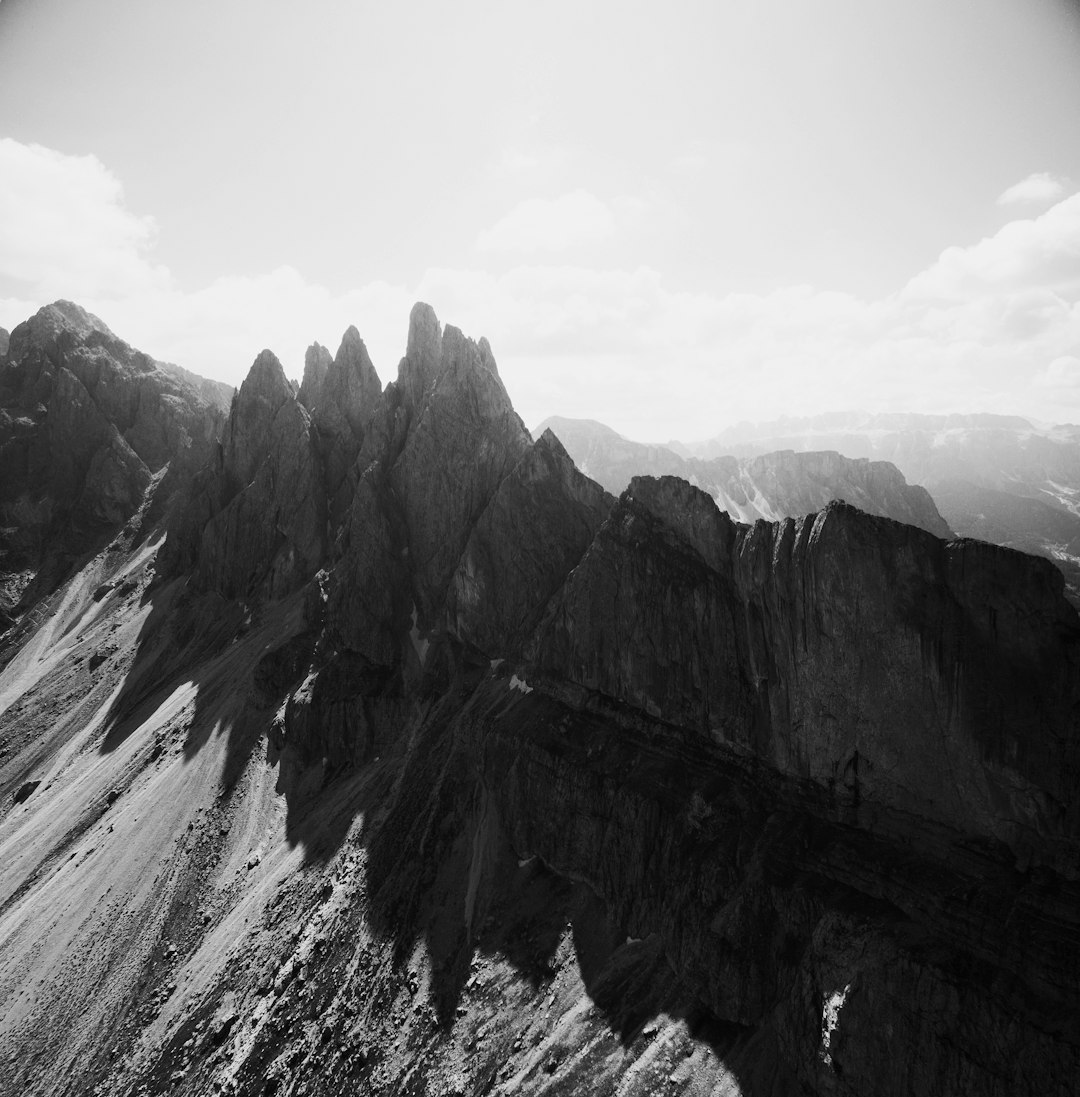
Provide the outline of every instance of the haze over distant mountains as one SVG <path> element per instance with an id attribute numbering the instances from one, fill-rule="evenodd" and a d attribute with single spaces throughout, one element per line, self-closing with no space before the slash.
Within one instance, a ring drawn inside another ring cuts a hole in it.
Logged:
<path id="1" fill-rule="evenodd" d="M 887 462 L 902 474 L 910 501 L 912 489 L 929 494 L 945 524 L 957 533 L 1052 558 L 1065 574 L 1074 598 L 1080 597 L 1080 426 L 1039 427 L 1020 417 L 983 414 L 957 415 L 876 414 L 840 412 L 810 418 L 737 425 L 704 442 L 648 445 L 628 441 L 601 424 L 582 420 L 547 420 L 577 461 L 614 492 L 634 474 L 662 471 L 694 478 L 729 512 L 743 520 L 773 516 L 773 507 L 788 505 L 785 490 L 766 470 L 799 468 L 801 476 L 811 476 L 814 467 L 832 460 L 835 474 L 818 479 L 822 491 L 832 483 L 851 494 L 842 497 L 872 511 L 877 493 L 888 478 L 882 467 Z M 865 490 L 864 480 L 849 481 L 861 462 L 877 469 L 877 490 Z M 876 512 L 894 513 L 901 494 L 895 488 L 888 507 Z M 833 480 L 840 467 L 847 469 L 847 481 Z"/>
<path id="2" fill-rule="evenodd" d="M 773 521 L 818 510 L 834 499 L 842 499 L 869 513 L 890 517 L 946 538 L 953 535 L 924 488 L 909 485 L 891 462 L 848 457 L 835 452 L 794 453 L 791 449 L 742 459 L 727 455 L 707 458 L 685 457 L 668 447 L 631 442 L 597 421 L 551 417 L 537 428 L 538 435 L 549 428 L 557 435 L 580 468 L 614 494 L 620 494 L 635 475 L 675 475 L 687 480 L 713 497 L 719 507 L 740 522 Z"/>

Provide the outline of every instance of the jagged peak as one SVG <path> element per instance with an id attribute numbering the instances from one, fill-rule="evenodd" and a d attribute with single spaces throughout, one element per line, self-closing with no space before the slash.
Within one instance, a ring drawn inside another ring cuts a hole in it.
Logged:
<path id="1" fill-rule="evenodd" d="M 362 355 L 366 357 L 367 353 L 366 345 L 355 325 L 350 325 L 343 334 L 339 345 L 335 360 L 350 356 Z"/>
<path id="2" fill-rule="evenodd" d="M 378 384 L 381 391 L 382 385 L 368 352 L 365 343 L 355 325 L 350 325 L 344 333 L 332 363 L 335 371 L 348 370 L 360 373 L 366 378 L 373 378 Z"/>
<path id="3" fill-rule="evenodd" d="M 314 409 L 320 398 L 328 371 L 333 359 L 328 349 L 315 341 L 306 351 L 304 374 L 299 393 L 300 402 L 310 411 Z"/>
<path id="4" fill-rule="evenodd" d="M 572 459 L 563 445 L 561 441 L 551 428 L 547 426 L 533 444 L 536 448 L 550 451 L 561 458 L 572 461 Z"/>
<path id="5" fill-rule="evenodd" d="M 399 367 L 398 387 L 414 409 L 422 408 L 428 395 L 444 376 L 452 373 L 468 383 L 486 377 L 494 380 L 505 402 L 510 405 L 489 342 L 483 337 L 478 341 L 466 336 L 458 327 L 448 324 L 441 327 L 432 307 L 419 302 L 411 312 L 407 352 Z"/>
<path id="6" fill-rule="evenodd" d="M 98 317 L 71 301 L 62 299 L 40 308 L 31 321 L 43 321 L 54 326 L 73 331 L 77 335 L 84 337 L 94 332 L 117 338 L 108 326 Z"/>
<path id="7" fill-rule="evenodd" d="M 414 362 L 437 361 L 440 356 L 443 332 L 440 323 L 432 306 L 423 302 L 417 302 L 410 311 L 409 325 L 406 354 L 406 359 Z"/>
<path id="8" fill-rule="evenodd" d="M 382 392 L 382 384 L 369 356 L 365 343 L 354 325 L 350 325 L 343 334 L 337 353 L 331 361 L 324 380 L 321 396 L 315 411 L 316 421 L 323 427 L 339 431 L 344 418 L 355 438 L 359 437 L 375 410 Z"/>
<path id="9" fill-rule="evenodd" d="M 503 394 L 508 405 L 510 400 L 506 394 L 489 344 L 484 337 L 477 341 L 467 336 L 457 326 L 447 325 L 443 329 L 441 375 L 453 371 L 463 378 L 482 378 L 486 376 L 494 380 L 499 391 Z"/>
<path id="10" fill-rule="evenodd" d="M 242 400 L 246 394 L 269 395 L 274 392 L 279 392 L 284 395 L 292 396 L 292 387 L 277 356 L 270 349 L 263 349 L 255 359 L 239 390 L 239 395 Z"/>
<path id="11" fill-rule="evenodd" d="M 397 384 L 406 401 L 414 407 L 419 407 L 441 369 L 443 333 L 433 307 L 420 301 L 413 306 L 410 315 L 406 354 L 399 364 Z"/>
<path id="12" fill-rule="evenodd" d="M 136 353 L 113 333 L 102 320 L 71 301 L 59 300 L 39 309 L 32 317 L 16 326 L 11 334 L 9 344 L 9 357 L 18 361 L 30 346 L 35 346 L 51 354 L 62 335 L 77 341 L 85 341 L 96 335 L 107 339 L 112 345 L 112 349 L 126 358 Z"/>
<path id="13" fill-rule="evenodd" d="M 718 568 L 722 560 L 728 556 L 738 526 L 727 513 L 720 510 L 712 496 L 682 478 L 674 476 L 642 476 L 635 476 L 620 498 L 620 505 L 639 508 L 664 525 L 680 539 L 691 547 L 713 568 Z"/>
<path id="14" fill-rule="evenodd" d="M 485 336 L 481 336 L 478 342 L 478 347 L 480 354 L 482 363 L 488 371 L 498 378 L 499 375 L 497 366 L 489 341 Z"/>

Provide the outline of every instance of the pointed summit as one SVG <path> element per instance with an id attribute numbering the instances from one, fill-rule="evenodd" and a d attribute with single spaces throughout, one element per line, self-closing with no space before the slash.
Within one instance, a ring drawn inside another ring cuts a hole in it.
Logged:
<path id="1" fill-rule="evenodd" d="M 399 366 L 398 383 L 407 404 L 415 409 L 419 408 L 439 373 L 443 355 L 443 339 L 440 324 L 432 306 L 418 301 L 411 310 L 406 354 Z"/>
<path id="2" fill-rule="evenodd" d="M 327 372 L 333 360 L 328 350 L 316 341 L 308 349 L 305 356 L 305 369 L 299 395 L 300 402 L 312 412 L 321 399 L 323 387 Z"/>
<path id="3" fill-rule="evenodd" d="M 228 464 L 242 485 L 248 483 L 266 455 L 273 422 L 282 406 L 296 398 L 279 360 L 270 350 L 263 350 L 254 361 L 233 402 L 224 441 Z"/>
<path id="4" fill-rule="evenodd" d="M 355 326 L 350 326 L 343 335 L 338 351 L 328 372 L 325 384 L 325 395 L 319 409 L 330 412 L 332 406 L 343 413 L 355 437 L 359 440 L 376 407 L 382 392 L 382 384 L 368 354 L 367 349 Z"/>

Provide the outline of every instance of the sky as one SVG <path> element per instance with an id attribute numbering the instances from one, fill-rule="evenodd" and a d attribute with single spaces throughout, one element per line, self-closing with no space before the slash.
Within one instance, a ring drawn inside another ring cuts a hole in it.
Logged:
<path id="1" fill-rule="evenodd" d="M 639 440 L 702 439 L 735 422 L 844 409 L 1009 412 L 1048 422 L 1080 421 L 1080 6 L 1070 0 L 728 0 L 370 3 L 347 0 L 189 0 L 181 5 L 141 0 L 0 0 L 0 325 L 10 329 L 51 299 L 71 298 L 97 314 L 121 337 L 156 357 L 238 385 L 261 348 L 273 348 L 292 377 L 301 375 L 305 347 L 316 339 L 334 350 L 349 323 L 360 329 L 384 384 L 395 377 L 413 301 L 430 301 L 442 321 L 490 341 L 511 398 L 530 428 L 551 414 L 596 418 Z"/>

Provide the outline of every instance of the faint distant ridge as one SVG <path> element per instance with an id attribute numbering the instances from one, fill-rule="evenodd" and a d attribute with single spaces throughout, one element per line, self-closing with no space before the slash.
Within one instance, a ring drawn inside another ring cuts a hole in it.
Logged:
<path id="1" fill-rule="evenodd" d="M 581 470 L 615 495 L 619 495 L 636 475 L 681 477 L 710 494 L 720 508 L 739 521 L 751 523 L 759 519 L 774 521 L 817 511 L 839 498 L 870 513 L 914 525 L 944 539 L 954 535 L 925 488 L 909 485 L 894 464 L 862 457 L 854 459 L 833 450 L 797 452 L 791 447 L 749 457 L 719 455 L 706 459 L 682 455 L 669 446 L 632 442 L 598 421 L 551 417 L 535 429 L 538 437 L 549 428 L 560 440 Z"/>
<path id="2" fill-rule="evenodd" d="M 1080 437 L 1080 428 L 1072 424 L 1040 426 L 1021 416 L 981 412 L 940 414 L 895 412 L 873 413 L 854 410 L 831 412 L 805 417 L 786 417 L 760 422 L 743 421 L 725 428 L 709 439 L 698 441 L 671 440 L 667 445 L 682 456 L 693 456 L 707 459 L 717 455 L 758 453 L 777 448 L 828 448 L 842 439 L 848 446 L 863 446 L 868 452 L 841 449 L 848 456 L 881 456 L 882 438 L 894 434 L 941 434 L 960 431 L 995 432 L 1043 437 L 1057 441 L 1071 441 Z M 914 479 L 911 473 L 902 469 L 910 480 Z"/>
<path id="3" fill-rule="evenodd" d="M 961 414 L 873 413 L 843 411 L 808 417 L 783 418 L 756 424 L 743 422 L 726 428 L 709 440 L 695 443 L 670 442 L 671 449 L 687 458 L 714 460 L 725 454 L 747 459 L 783 449 L 798 452 L 834 450 L 848 457 L 892 461 L 910 483 L 926 486 L 947 523 L 958 533 L 1051 558 L 1064 573 L 1072 599 L 1080 603 L 1080 427 L 1074 424 L 1039 425 L 1021 416 L 986 413 Z"/>

